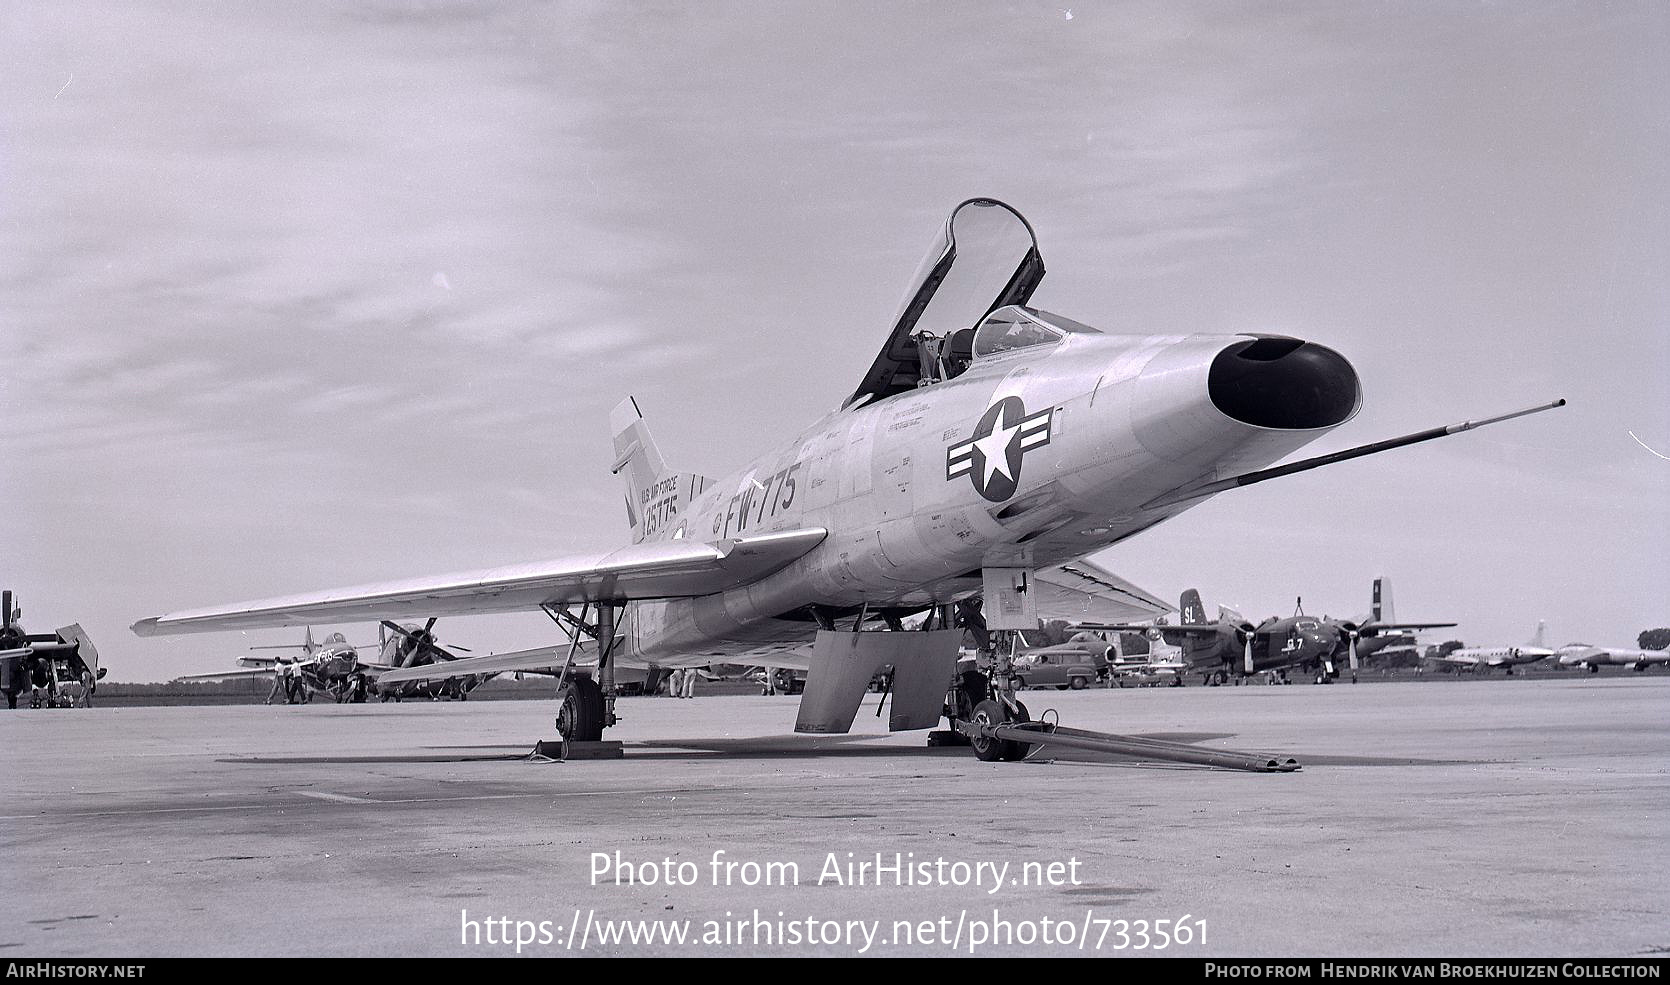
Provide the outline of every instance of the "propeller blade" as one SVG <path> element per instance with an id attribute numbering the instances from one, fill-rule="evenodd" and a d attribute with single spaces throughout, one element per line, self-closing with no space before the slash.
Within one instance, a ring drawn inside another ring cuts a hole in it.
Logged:
<path id="1" fill-rule="evenodd" d="M 1348 646 L 1349 666 L 1354 675 L 1359 670 L 1360 666 L 1358 647 L 1358 634 L 1350 633 L 1348 640 Z M 1380 664 L 1383 668 L 1384 663 Z"/>
<path id="2" fill-rule="evenodd" d="M 1244 651 L 1244 673 L 1249 676 L 1255 673 L 1254 667 L 1253 648 L 1253 634 L 1245 634 Z"/>

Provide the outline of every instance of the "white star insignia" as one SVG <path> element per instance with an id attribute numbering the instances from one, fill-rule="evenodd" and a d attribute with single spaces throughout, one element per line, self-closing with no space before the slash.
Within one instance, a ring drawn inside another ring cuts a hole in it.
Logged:
<path id="1" fill-rule="evenodd" d="M 983 485 L 989 485 L 994 475 L 1000 472 L 1013 483 L 1015 477 L 1008 471 L 1007 460 L 1007 449 L 1020 425 L 1019 421 L 1012 425 L 1007 425 L 1005 410 L 1000 408 L 998 417 L 994 422 L 992 432 L 984 438 L 976 439 L 973 443 L 982 453 L 985 464 L 985 473 Z"/>

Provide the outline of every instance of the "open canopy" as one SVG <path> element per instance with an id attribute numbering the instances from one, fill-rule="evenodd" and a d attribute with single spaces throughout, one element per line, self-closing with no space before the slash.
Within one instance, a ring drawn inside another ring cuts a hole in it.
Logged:
<path id="1" fill-rule="evenodd" d="M 957 205 L 914 276 L 885 345 L 857 389 L 844 405 L 876 400 L 915 388 L 923 375 L 923 353 L 918 341 L 925 335 L 951 356 L 967 360 L 973 356 L 974 330 L 995 308 L 1026 303 L 1043 277 L 1044 268 L 1032 230 L 1024 218 L 1008 205 L 993 199 L 976 198 Z"/>

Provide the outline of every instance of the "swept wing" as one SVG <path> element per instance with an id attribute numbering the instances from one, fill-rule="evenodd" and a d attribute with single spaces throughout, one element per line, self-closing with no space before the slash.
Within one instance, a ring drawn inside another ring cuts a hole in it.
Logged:
<path id="1" fill-rule="evenodd" d="M 171 613 L 139 621 L 131 628 L 139 636 L 302 625 L 312 622 L 415 618 L 531 610 L 544 605 L 702 596 L 749 584 L 778 570 L 809 552 L 826 537 L 826 531 L 818 528 L 712 542 L 673 541 L 639 544 L 602 554 L 572 556 L 544 562 L 390 582 Z"/>

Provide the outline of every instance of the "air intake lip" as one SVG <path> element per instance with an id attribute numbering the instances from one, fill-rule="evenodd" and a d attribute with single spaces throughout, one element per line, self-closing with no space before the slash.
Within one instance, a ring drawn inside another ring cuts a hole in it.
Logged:
<path id="1" fill-rule="evenodd" d="M 1313 430 L 1335 426 L 1351 418 L 1359 408 L 1361 395 L 1358 377 L 1348 361 L 1332 349 L 1298 339 L 1276 336 L 1260 336 L 1229 345 L 1215 357 L 1208 372 L 1208 392 L 1213 405 L 1228 417 L 1254 427 L 1281 430 Z"/>

